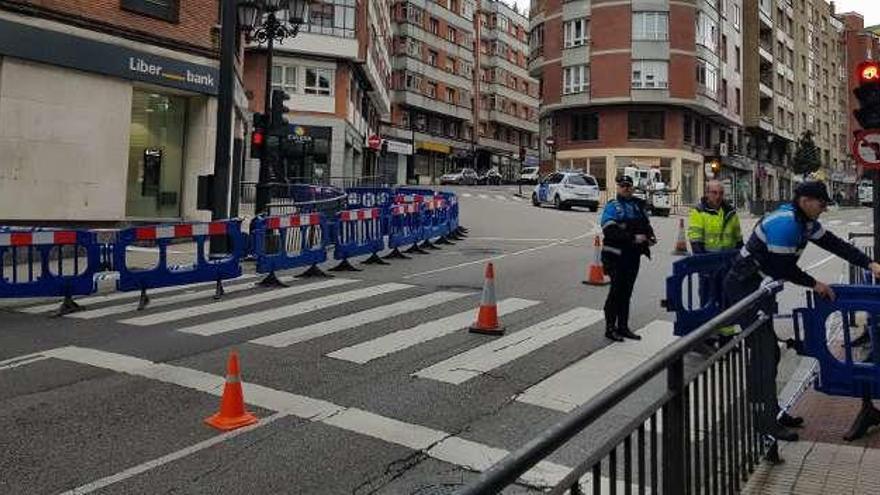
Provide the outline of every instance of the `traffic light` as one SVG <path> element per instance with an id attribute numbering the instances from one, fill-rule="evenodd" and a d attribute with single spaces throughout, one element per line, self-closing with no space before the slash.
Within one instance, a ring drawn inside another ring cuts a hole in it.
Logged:
<path id="1" fill-rule="evenodd" d="M 854 112 L 855 117 L 863 129 L 880 129 L 880 62 L 874 61 L 864 61 L 857 66 L 856 75 L 859 85 L 858 87 L 854 89 L 854 94 L 860 103 L 860 108 Z"/>
<path id="2" fill-rule="evenodd" d="M 270 127 L 273 133 L 279 132 L 278 130 L 283 128 L 285 133 L 289 122 L 285 119 L 285 115 L 291 110 L 283 104 L 283 103 L 291 98 L 286 92 L 275 88 L 272 92 L 271 100 Z"/>
<path id="3" fill-rule="evenodd" d="M 524 147 L 520 147 L 519 150 L 519 161 L 522 163 L 524 163 L 526 158 L 526 148 Z"/>
<path id="4" fill-rule="evenodd" d="M 263 156 L 265 137 L 267 127 L 266 114 L 256 113 L 253 116 L 253 127 L 251 135 L 250 158 L 259 158 Z"/>

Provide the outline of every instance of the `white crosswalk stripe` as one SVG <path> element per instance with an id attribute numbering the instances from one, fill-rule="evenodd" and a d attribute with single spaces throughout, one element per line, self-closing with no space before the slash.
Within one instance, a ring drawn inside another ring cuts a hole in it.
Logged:
<path id="1" fill-rule="evenodd" d="M 611 344 L 570 366 L 528 389 L 517 398 L 518 401 L 564 412 L 569 412 L 593 397 L 605 388 L 640 365 L 674 340 L 672 322 L 655 320 L 637 332 L 642 337 L 642 341 L 629 341 Z"/>
<path id="2" fill-rule="evenodd" d="M 320 297 L 297 303 L 232 317 L 179 329 L 180 332 L 209 336 L 285 319 L 376 296 L 413 287 L 409 285 L 396 283 L 389 283 Z"/>
<path id="3" fill-rule="evenodd" d="M 462 193 L 461 196 L 463 197 L 467 197 L 469 198 L 473 196 L 471 193 Z"/>
<path id="4" fill-rule="evenodd" d="M 476 310 L 469 310 L 437 320 L 428 322 L 349 347 L 343 348 L 327 354 L 328 357 L 363 364 L 389 355 L 428 341 L 436 339 L 463 329 L 474 322 L 476 315 Z M 502 300 L 498 304 L 498 315 L 502 316 L 537 305 L 539 301 L 512 298 Z"/>
<path id="5" fill-rule="evenodd" d="M 486 344 L 416 372 L 413 376 L 455 384 L 459 384 L 513 361 L 577 331 L 584 329 L 603 319 L 603 312 L 581 307 L 540 322 L 528 328 L 510 334 Z"/>
<path id="6" fill-rule="evenodd" d="M 214 295 L 215 291 L 212 287 L 212 289 L 197 291 L 188 291 L 178 294 L 156 298 L 152 298 L 148 307 L 150 309 L 187 302 L 209 299 Z M 83 311 L 66 315 L 69 317 L 79 319 L 93 319 L 136 311 L 137 308 L 133 301 L 121 304 Z M 224 287 L 225 296 L 248 290 L 253 290 L 256 285 L 249 283 L 243 283 Z M 284 282 L 289 282 L 293 280 L 293 276 L 282 280 Z"/>
<path id="7" fill-rule="evenodd" d="M 863 224 L 865 222 L 859 221 L 852 221 L 847 223 L 848 226 L 859 226 Z"/>
<path id="8" fill-rule="evenodd" d="M 187 318 L 241 308 L 246 306 L 258 304 L 312 291 L 340 286 L 357 282 L 351 279 L 330 279 L 330 280 L 263 292 L 245 297 L 224 300 L 217 302 L 146 315 L 122 320 L 121 323 L 141 326 L 145 326 L 171 322 Z"/>
<path id="9" fill-rule="evenodd" d="M 439 291 L 433 293 L 362 311 L 326 321 L 319 322 L 305 327 L 295 328 L 252 340 L 249 343 L 280 348 L 350 329 L 420 310 L 467 296 L 467 293 Z"/>
<path id="10" fill-rule="evenodd" d="M 827 225 L 832 226 L 834 226 L 839 225 L 843 223 L 842 220 L 831 220 L 827 222 Z"/>
<path id="11" fill-rule="evenodd" d="M 508 199 L 506 196 L 502 195 L 495 194 L 495 198 L 502 201 L 507 201 Z"/>
<path id="12" fill-rule="evenodd" d="M 489 196 L 485 194 L 480 194 L 478 195 L 480 199 L 489 199 Z"/>
<path id="13" fill-rule="evenodd" d="M 83 305 L 90 305 L 123 300 L 136 301 L 139 296 L 139 292 L 115 292 L 109 294 L 85 297 L 75 299 L 78 304 Z M 150 296 L 178 291 L 195 289 L 205 287 L 213 287 L 216 282 L 205 282 L 188 285 L 158 288 L 148 290 Z M 42 304 L 16 309 L 20 312 L 32 314 L 36 314 L 52 312 L 58 310 L 58 302 Z M 255 279 L 259 275 L 253 274 L 247 274 L 232 280 L 227 282 L 234 282 Z"/>

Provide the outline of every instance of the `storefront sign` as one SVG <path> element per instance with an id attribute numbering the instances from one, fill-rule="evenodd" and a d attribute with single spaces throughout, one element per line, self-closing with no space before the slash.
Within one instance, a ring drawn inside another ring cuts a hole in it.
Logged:
<path id="1" fill-rule="evenodd" d="M 311 143 L 313 139 L 309 132 L 309 128 L 306 126 L 290 125 L 290 131 L 287 137 L 287 142 L 300 143 Z"/>
<path id="2" fill-rule="evenodd" d="M 0 19 L 0 54 L 17 58 L 101 74 L 213 95 L 218 93 L 219 70 L 214 67 L 192 63 L 139 51 L 116 45 L 83 38 L 69 34 L 48 30 Z"/>
<path id="3" fill-rule="evenodd" d="M 386 139 L 385 142 L 387 146 L 387 151 L 390 153 L 394 153 L 402 155 L 412 155 L 412 145 L 409 143 L 407 143 Z"/>
<path id="4" fill-rule="evenodd" d="M 449 146 L 437 143 L 429 142 L 417 142 L 417 148 L 428 151 L 432 151 L 445 154 L 449 154 L 451 150 Z"/>

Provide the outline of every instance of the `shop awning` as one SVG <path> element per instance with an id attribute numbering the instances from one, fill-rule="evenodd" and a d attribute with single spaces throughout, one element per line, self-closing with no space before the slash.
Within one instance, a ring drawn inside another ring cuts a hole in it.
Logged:
<path id="1" fill-rule="evenodd" d="M 449 154 L 451 152 L 451 148 L 449 146 L 438 143 L 430 142 L 423 142 L 417 142 L 416 145 L 417 149 L 420 149 L 428 151 L 432 151 L 445 154 Z"/>

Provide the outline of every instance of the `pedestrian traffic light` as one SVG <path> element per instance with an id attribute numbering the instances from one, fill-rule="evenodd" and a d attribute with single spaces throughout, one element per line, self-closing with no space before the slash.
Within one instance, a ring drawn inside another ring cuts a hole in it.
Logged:
<path id="1" fill-rule="evenodd" d="M 855 117 L 863 129 L 880 129 L 880 62 L 874 61 L 867 61 L 860 63 L 857 67 L 856 76 L 860 86 L 854 89 L 854 94 L 860 103 L 860 108 L 854 112 Z"/>
<path id="2" fill-rule="evenodd" d="M 267 128 L 266 114 L 256 113 L 253 116 L 253 127 L 251 137 L 250 158 L 259 158 L 263 156 L 264 145 Z"/>
<path id="3" fill-rule="evenodd" d="M 280 128 L 286 129 L 288 122 L 285 118 L 290 109 L 284 105 L 284 102 L 290 99 L 290 96 L 282 90 L 276 89 L 272 91 L 271 103 L 270 126 L 274 134 Z"/>

